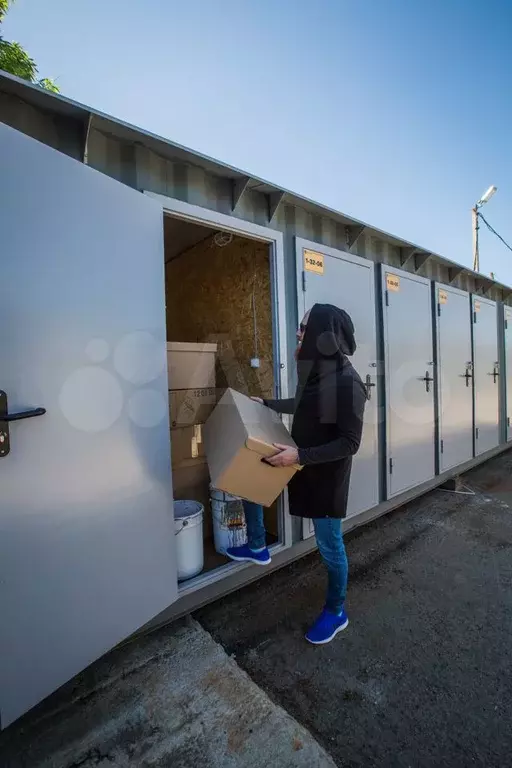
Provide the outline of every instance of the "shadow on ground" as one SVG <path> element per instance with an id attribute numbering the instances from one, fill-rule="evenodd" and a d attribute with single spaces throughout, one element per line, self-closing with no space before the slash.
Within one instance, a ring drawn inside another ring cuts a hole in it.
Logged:
<path id="1" fill-rule="evenodd" d="M 463 480 L 477 493 L 473 496 L 454 495 L 439 490 L 346 537 L 351 571 L 348 610 L 352 625 L 330 645 L 316 648 L 305 644 L 303 633 L 322 605 L 325 586 L 323 569 L 315 554 L 198 612 L 195 616 L 267 693 L 306 726 L 341 766 L 509 766 L 512 747 L 512 483 L 512 452 L 507 453 L 468 474 Z"/>

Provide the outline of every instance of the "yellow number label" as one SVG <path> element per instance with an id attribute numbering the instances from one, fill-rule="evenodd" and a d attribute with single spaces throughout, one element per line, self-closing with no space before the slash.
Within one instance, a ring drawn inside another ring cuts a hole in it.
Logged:
<path id="1" fill-rule="evenodd" d="M 324 258 L 323 254 L 319 253 L 309 250 L 304 250 L 304 267 L 305 271 L 307 271 L 322 275 L 324 274 Z"/>
<path id="2" fill-rule="evenodd" d="M 439 303 L 442 304 L 446 304 L 448 300 L 448 296 L 447 292 L 443 290 L 439 290 Z"/>
<path id="3" fill-rule="evenodd" d="M 388 291 L 398 292 L 400 289 L 400 278 L 394 274 L 388 273 L 386 275 L 386 285 Z"/>

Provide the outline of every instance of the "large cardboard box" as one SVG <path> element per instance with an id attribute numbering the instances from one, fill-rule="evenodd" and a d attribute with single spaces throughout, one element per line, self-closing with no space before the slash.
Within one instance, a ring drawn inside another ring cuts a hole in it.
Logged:
<path id="1" fill-rule="evenodd" d="M 273 503 L 289 482 L 299 467 L 274 468 L 261 460 L 276 453 L 274 443 L 296 446 L 278 415 L 264 406 L 233 390 L 228 389 L 216 407 L 203 429 L 203 440 L 213 486 L 221 490 L 268 507 Z"/>
<path id="2" fill-rule="evenodd" d="M 211 414 L 217 404 L 220 392 L 214 387 L 206 388 L 169 391 L 170 417 L 170 423 L 172 428 L 192 426 L 199 424 L 204 424 Z"/>
<path id="3" fill-rule="evenodd" d="M 202 424 L 195 424 L 197 425 L 176 428 L 171 431 L 171 450 L 172 466 L 175 467 L 183 465 L 189 465 L 193 463 L 203 463 L 206 461 L 204 449 L 204 443 L 202 439 Z"/>
<path id="4" fill-rule="evenodd" d="M 215 387 L 215 371 L 217 344 L 207 343 L 168 342 L 167 349 L 168 377 L 170 390 L 191 390 Z"/>

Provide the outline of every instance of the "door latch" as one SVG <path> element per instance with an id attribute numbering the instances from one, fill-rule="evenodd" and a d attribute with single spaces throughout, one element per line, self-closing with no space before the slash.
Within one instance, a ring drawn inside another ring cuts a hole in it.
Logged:
<path id="1" fill-rule="evenodd" d="M 19 421 L 43 415 L 47 412 L 45 408 L 37 408 L 12 414 L 8 413 L 8 404 L 7 395 L 4 391 L 0 390 L 0 458 L 5 458 L 10 452 L 10 437 L 9 424 L 15 421 Z"/>
<path id="2" fill-rule="evenodd" d="M 465 378 L 465 382 L 467 388 L 470 386 L 470 381 L 473 377 L 473 375 L 472 371 L 473 367 L 472 362 L 468 362 L 467 364 L 466 362 L 466 370 L 464 374 L 461 374 L 461 377 Z"/>
<path id="3" fill-rule="evenodd" d="M 367 373 L 365 382 L 366 390 L 366 396 L 368 401 L 371 400 L 371 388 L 376 386 L 376 384 L 375 383 L 371 381 L 371 377 L 369 373 L 368 375 Z"/>
<path id="4" fill-rule="evenodd" d="M 497 382 L 497 378 L 499 375 L 499 364 L 497 361 L 494 365 L 493 371 L 492 373 L 488 373 L 489 376 L 493 376 L 493 383 L 496 384 Z"/>
<path id="5" fill-rule="evenodd" d="M 428 369 L 425 373 L 425 377 L 420 378 L 420 380 L 424 381 L 425 383 L 426 392 L 430 392 L 430 383 L 434 381 L 433 377 L 431 378 L 429 374 L 429 373 Z"/>

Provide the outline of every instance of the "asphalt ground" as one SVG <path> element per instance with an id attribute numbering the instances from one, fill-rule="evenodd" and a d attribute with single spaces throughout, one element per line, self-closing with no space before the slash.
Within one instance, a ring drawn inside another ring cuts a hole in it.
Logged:
<path id="1" fill-rule="evenodd" d="M 463 480 L 476 495 L 457 495 L 438 490 L 347 536 L 346 543 L 351 567 L 347 607 L 351 625 L 328 646 L 316 647 L 306 644 L 303 634 L 323 604 L 326 579 L 320 559 L 314 554 L 196 613 L 195 617 L 270 697 L 311 732 L 339 766 L 501 766 L 512 765 L 512 452 L 508 452 L 467 474 Z"/>

